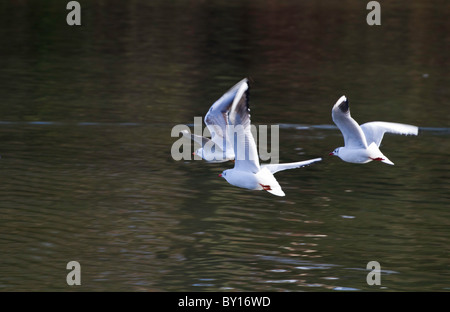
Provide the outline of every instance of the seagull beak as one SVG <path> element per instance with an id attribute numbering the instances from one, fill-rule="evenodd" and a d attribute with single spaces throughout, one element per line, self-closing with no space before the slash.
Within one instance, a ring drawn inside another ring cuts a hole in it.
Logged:
<path id="1" fill-rule="evenodd" d="M 333 156 L 334 154 L 335 153 L 331 152 L 330 151 L 329 156 Z"/>
<path id="2" fill-rule="evenodd" d="M 222 177 L 222 174 L 217 175 L 220 177 Z"/>

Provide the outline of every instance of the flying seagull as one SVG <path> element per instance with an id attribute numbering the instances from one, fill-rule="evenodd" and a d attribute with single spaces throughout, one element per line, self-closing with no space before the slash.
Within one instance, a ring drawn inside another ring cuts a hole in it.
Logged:
<path id="1" fill-rule="evenodd" d="M 290 169 L 299 168 L 322 160 L 321 158 L 317 158 L 309 160 L 297 162 L 281 164 L 272 164 L 260 165 L 255 141 L 251 132 L 251 125 L 248 92 L 248 83 L 246 80 L 245 83 L 241 84 L 231 107 L 228 111 L 227 116 L 228 124 L 232 126 L 233 130 L 229 135 L 229 140 L 236 143 L 233 144 L 235 157 L 234 168 L 223 171 L 219 176 L 223 178 L 229 183 L 238 187 L 254 190 L 265 190 L 277 196 L 286 196 L 273 174 L 280 171 Z"/>
<path id="2" fill-rule="evenodd" d="M 343 134 L 345 146 L 337 148 L 328 155 L 338 156 L 344 161 L 352 163 L 366 163 L 372 161 L 380 161 L 390 165 L 395 165 L 380 151 L 379 147 L 385 132 L 404 135 L 418 135 L 418 127 L 411 125 L 397 123 L 377 121 L 365 123 L 360 126 L 350 115 L 349 103 L 346 97 L 342 96 L 333 107 L 332 112 L 332 118 L 335 123 Z"/>

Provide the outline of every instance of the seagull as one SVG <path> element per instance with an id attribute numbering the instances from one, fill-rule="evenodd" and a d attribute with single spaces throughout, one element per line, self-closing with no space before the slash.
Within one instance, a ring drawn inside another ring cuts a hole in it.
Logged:
<path id="1" fill-rule="evenodd" d="M 233 129 L 228 138 L 235 142 L 233 146 L 235 158 L 234 168 L 223 171 L 219 176 L 223 178 L 230 184 L 235 186 L 252 190 L 264 190 L 278 196 L 286 196 L 273 174 L 279 171 L 303 167 L 322 160 L 321 158 L 317 158 L 304 161 L 281 164 L 270 164 L 260 165 L 255 141 L 251 132 L 251 123 L 249 111 L 248 86 L 248 81 L 245 80 L 245 83 L 240 85 L 239 89 L 231 107 L 228 111 L 226 115 L 229 124 Z"/>
<path id="2" fill-rule="evenodd" d="M 234 160 L 235 156 L 232 144 L 229 140 L 228 131 L 228 127 L 229 123 L 228 118 L 228 114 L 234 102 L 241 100 L 248 88 L 248 79 L 246 78 L 236 84 L 218 99 L 210 108 L 204 119 L 206 125 L 211 134 L 211 139 L 191 133 L 186 130 L 181 131 L 184 136 L 189 138 L 201 145 L 201 148 L 197 149 L 193 154 L 201 157 L 205 160 L 209 162 L 219 163 Z"/>
<path id="3" fill-rule="evenodd" d="M 379 161 L 391 165 L 395 165 L 378 149 L 383 138 L 384 133 L 389 133 L 407 135 L 418 135 L 418 127 L 411 125 L 397 123 L 377 121 L 365 123 L 360 126 L 350 115 L 349 103 L 346 97 L 342 95 L 333 107 L 332 112 L 332 118 L 335 123 L 343 134 L 345 145 L 344 147 L 339 147 L 329 154 L 340 157 L 343 161 L 362 164 L 372 161 Z"/>

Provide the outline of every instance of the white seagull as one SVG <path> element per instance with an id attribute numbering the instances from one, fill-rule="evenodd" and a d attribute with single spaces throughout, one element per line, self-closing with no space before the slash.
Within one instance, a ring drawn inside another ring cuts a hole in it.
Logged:
<path id="1" fill-rule="evenodd" d="M 239 91 L 245 91 L 239 97 L 235 97 L 232 106 L 228 111 L 227 116 L 228 124 L 232 126 L 233 131 L 229 133 L 229 138 L 233 139 L 234 145 L 235 163 L 234 168 L 223 171 L 219 176 L 227 180 L 228 183 L 238 187 L 254 190 L 265 190 L 277 196 L 286 196 L 273 174 L 279 171 L 303 167 L 323 159 L 317 158 L 305 161 L 281 164 L 272 164 L 260 165 L 255 141 L 251 132 L 251 124 L 249 111 L 248 92 L 248 81 L 241 85 Z"/>
<path id="2" fill-rule="evenodd" d="M 216 163 L 234 160 L 235 156 L 232 144 L 229 140 L 228 129 L 229 124 L 228 119 L 228 115 L 234 102 L 236 102 L 240 100 L 248 89 L 248 79 L 245 78 L 239 82 L 230 89 L 210 107 L 210 108 L 204 119 L 204 121 L 211 135 L 211 139 L 191 133 L 186 130 L 181 131 L 184 136 L 190 138 L 201 145 L 201 148 L 197 149 L 193 154 L 201 157 L 208 162 L 216 162 Z"/>
<path id="3" fill-rule="evenodd" d="M 360 126 L 351 116 L 347 97 L 343 96 L 336 102 L 332 110 L 332 118 L 342 133 L 344 138 L 345 146 L 337 148 L 328 155 L 338 156 L 344 161 L 352 163 L 366 163 L 372 161 L 380 161 L 390 165 L 395 165 L 380 151 L 379 147 L 385 132 L 396 134 L 409 135 L 418 135 L 418 127 L 411 125 L 397 123 L 377 121 L 365 123 Z"/>

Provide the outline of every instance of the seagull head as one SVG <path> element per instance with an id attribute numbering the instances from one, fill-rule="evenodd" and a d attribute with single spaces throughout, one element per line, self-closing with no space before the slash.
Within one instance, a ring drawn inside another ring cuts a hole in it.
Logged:
<path id="1" fill-rule="evenodd" d="M 340 147 L 337 148 L 332 152 L 329 153 L 330 156 L 338 156 L 339 154 Z"/>
<path id="2" fill-rule="evenodd" d="M 193 156 L 197 156 L 196 155 L 200 157 L 202 157 L 203 153 L 203 148 L 200 148 L 196 150 L 192 153 Z"/>
<path id="3" fill-rule="evenodd" d="M 223 171 L 221 174 L 217 175 L 222 178 L 226 179 L 227 173 L 228 170 Z"/>

